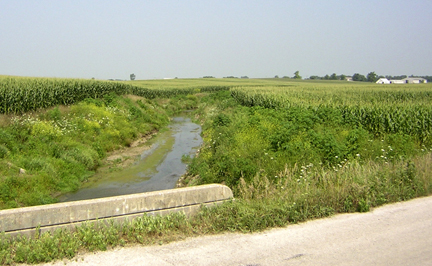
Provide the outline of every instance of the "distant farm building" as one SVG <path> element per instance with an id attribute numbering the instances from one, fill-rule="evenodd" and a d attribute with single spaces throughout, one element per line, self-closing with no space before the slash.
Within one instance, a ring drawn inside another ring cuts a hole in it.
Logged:
<path id="1" fill-rule="evenodd" d="M 405 84 L 406 82 L 402 80 L 390 80 L 390 83 L 393 84 Z"/>
<path id="2" fill-rule="evenodd" d="M 410 78 L 406 78 L 401 80 L 389 80 L 390 84 L 412 84 L 427 83 L 427 80 L 423 78 L 411 77 Z M 386 83 L 380 83 L 383 84 L 388 84 Z"/>
<path id="3" fill-rule="evenodd" d="M 377 80 L 376 83 L 379 84 L 390 84 L 390 81 L 386 78 L 381 78 Z"/>
<path id="4" fill-rule="evenodd" d="M 353 81 L 353 80 L 352 76 L 346 76 L 345 79 L 347 81 Z"/>
<path id="5" fill-rule="evenodd" d="M 419 78 L 411 77 L 410 78 L 406 78 L 401 81 L 406 81 L 403 83 L 427 83 L 427 80 L 423 78 Z"/>

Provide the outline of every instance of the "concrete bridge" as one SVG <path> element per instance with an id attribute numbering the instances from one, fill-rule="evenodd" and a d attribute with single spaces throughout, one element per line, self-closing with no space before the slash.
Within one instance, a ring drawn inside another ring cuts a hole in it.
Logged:
<path id="1" fill-rule="evenodd" d="M 37 229 L 41 233 L 48 231 L 52 231 L 61 228 L 72 228 L 84 222 L 106 221 L 109 220 L 119 221 L 136 218 L 145 214 L 152 215 L 162 215 L 174 212 L 182 211 L 187 215 L 192 215 L 198 211 L 201 206 L 210 206 L 214 204 L 218 204 L 233 198 L 232 191 L 227 186 L 216 184 L 198 186 L 134 194 L 112 197 L 61 203 L 37 206 L 4 210 L 0 210 L 0 232 L 4 232 L 8 235 L 16 235 L 20 234 L 29 235 L 35 234 Z"/>

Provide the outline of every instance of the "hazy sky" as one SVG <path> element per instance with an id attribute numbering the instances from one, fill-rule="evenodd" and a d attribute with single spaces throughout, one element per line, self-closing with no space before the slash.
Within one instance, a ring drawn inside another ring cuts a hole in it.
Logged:
<path id="1" fill-rule="evenodd" d="M 298 0 L 294 1 L 260 0 L 239 1 L 235 0 L 179 0 L 175 1 L 155 0 L 124 0 L 120 1 L 100 0 L 0 0 L 0 75 L 89 78 L 106 79 L 112 78 L 129 79 L 129 74 L 135 73 L 138 79 L 148 79 L 172 77 L 191 78 L 209 75 L 221 77 L 230 75 L 256 77 L 292 76 L 297 69 L 304 78 L 311 75 L 367 73 L 373 71 L 380 75 L 432 75 L 432 0 Z"/>

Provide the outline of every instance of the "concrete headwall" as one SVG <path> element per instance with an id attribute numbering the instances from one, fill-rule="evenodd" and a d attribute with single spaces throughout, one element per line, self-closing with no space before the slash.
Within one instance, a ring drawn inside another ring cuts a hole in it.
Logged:
<path id="1" fill-rule="evenodd" d="M 97 221 L 109 219 L 119 220 L 130 219 L 141 216 L 146 213 L 152 215 L 161 215 L 173 212 L 183 211 L 187 215 L 193 214 L 199 209 L 201 205 L 208 205 L 220 203 L 233 198 L 232 192 L 227 186 L 216 184 L 207 185 L 143 193 L 112 197 L 61 203 L 29 207 L 5 210 L 0 211 L 0 232 L 5 232 L 10 235 L 25 234 L 31 234 L 35 233 L 37 228 L 40 232 L 67 227 L 73 227 L 87 221 Z"/>

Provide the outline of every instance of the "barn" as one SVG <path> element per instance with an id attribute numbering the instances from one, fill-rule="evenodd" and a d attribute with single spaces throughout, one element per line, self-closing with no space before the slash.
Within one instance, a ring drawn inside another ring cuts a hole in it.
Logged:
<path id="1" fill-rule="evenodd" d="M 381 78 L 377 80 L 376 83 L 379 84 L 390 84 L 390 81 L 386 78 Z"/>

